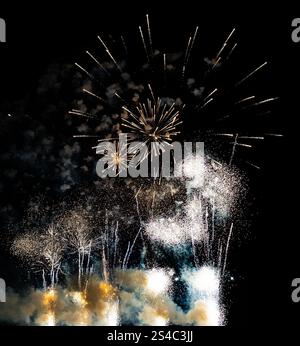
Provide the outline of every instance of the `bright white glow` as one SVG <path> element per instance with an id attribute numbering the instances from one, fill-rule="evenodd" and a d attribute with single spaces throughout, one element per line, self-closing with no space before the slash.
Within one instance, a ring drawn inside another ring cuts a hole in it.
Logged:
<path id="1" fill-rule="evenodd" d="M 151 239 L 159 241 L 169 245 L 181 244 L 185 239 L 185 235 L 184 230 L 180 224 L 175 219 L 169 219 L 161 218 L 157 220 L 152 221 L 148 224 L 146 228 L 146 232 L 151 238 Z"/>
<path id="2" fill-rule="evenodd" d="M 166 326 L 168 323 L 168 319 L 167 321 L 164 317 L 160 316 L 157 316 L 157 318 L 156 316 L 152 325 L 153 326 Z"/>
<path id="3" fill-rule="evenodd" d="M 204 182 L 205 169 L 204 164 L 203 156 L 199 155 L 197 156 L 193 156 L 185 159 L 183 167 L 184 167 L 184 177 L 188 179 L 187 186 L 188 190 L 192 189 L 193 188 L 200 188 L 203 186 Z"/>
<path id="4" fill-rule="evenodd" d="M 216 295 L 218 292 L 220 283 L 217 270 L 211 267 L 205 266 L 200 268 L 200 269 L 196 271 L 186 272 L 184 276 L 193 289 L 198 291 L 206 295 Z"/>
<path id="5" fill-rule="evenodd" d="M 162 269 L 153 269 L 147 272 L 147 282 L 146 289 L 150 292 L 156 294 L 160 294 L 165 292 L 168 290 L 170 283 L 170 277 L 168 273 Z"/>
<path id="6" fill-rule="evenodd" d="M 152 219 L 146 226 L 145 231 L 152 240 L 171 246 L 190 243 L 196 244 L 208 238 L 208 226 L 205 226 L 205 221 L 208 217 L 215 222 L 215 212 L 224 216 L 228 214 L 230 210 L 234 206 L 240 187 L 240 177 L 233 169 L 226 166 L 208 164 L 200 164 L 201 158 L 193 157 L 185 160 L 184 162 L 185 180 L 188 198 L 184 203 L 183 208 L 183 212 L 177 213 L 175 217 Z"/>
<path id="7" fill-rule="evenodd" d="M 201 202 L 198 198 L 193 198 L 186 203 L 185 209 L 186 215 L 183 217 L 166 218 L 162 218 L 149 222 L 146 227 L 146 232 L 150 237 L 152 239 L 163 243 L 167 245 L 174 245 L 187 243 L 192 241 L 195 242 L 200 242 L 204 237 L 204 230 L 202 220 L 202 215 L 203 213 L 202 209 Z"/>
<path id="8" fill-rule="evenodd" d="M 45 324 L 43 325 L 48 326 L 55 326 L 55 317 L 54 313 L 49 313 L 46 318 Z"/>
<path id="9" fill-rule="evenodd" d="M 219 288 L 220 284 L 218 271 L 214 267 L 204 266 L 198 270 L 186 271 L 183 274 L 183 278 L 187 283 L 190 288 L 191 300 L 191 306 L 205 306 L 205 318 L 198 320 L 199 325 L 217 326 L 222 324 L 222 317 L 221 308 L 219 302 Z"/>
<path id="10" fill-rule="evenodd" d="M 205 301 L 206 305 L 206 310 L 207 318 L 205 324 L 205 325 L 210 326 L 220 326 L 221 324 L 221 318 L 220 307 L 216 299 L 209 299 Z"/>
<path id="11" fill-rule="evenodd" d="M 108 308 L 107 317 L 107 321 L 106 325 L 109 326 L 118 326 L 119 324 L 119 305 L 118 300 L 117 302 L 111 303 Z"/>

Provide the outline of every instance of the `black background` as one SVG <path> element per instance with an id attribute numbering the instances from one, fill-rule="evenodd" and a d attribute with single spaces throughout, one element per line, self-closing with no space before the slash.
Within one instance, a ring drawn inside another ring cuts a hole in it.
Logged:
<path id="1" fill-rule="evenodd" d="M 149 6 L 143 2 L 134 3 L 127 1 L 120 4 L 116 1 L 54 2 L 39 3 L 31 2 L 12 4 L 8 7 L 1 3 L 0 8 L 0 16 L 6 20 L 7 28 L 7 43 L 0 45 L 0 66 L 1 104 L 5 106 L 5 112 L 10 113 L 9 104 L 34 90 L 38 80 L 49 64 L 57 61 L 72 62 L 84 50 L 91 46 L 95 36 L 101 32 L 125 32 L 136 28 L 144 19 L 145 13 L 149 13 L 152 22 L 153 36 L 162 46 L 165 39 L 169 45 L 175 47 L 185 42 L 186 36 L 197 24 L 209 30 L 213 41 L 220 33 L 226 35 L 234 26 L 238 27 L 243 43 L 242 49 L 246 50 L 253 59 L 259 57 L 272 61 L 272 72 L 268 75 L 271 90 L 280 96 L 280 104 L 274 116 L 274 122 L 281 125 L 285 137 L 280 143 L 268 145 L 263 174 L 258 177 L 257 194 L 262 196 L 262 216 L 257 220 L 254 239 L 236 255 L 247 276 L 236 295 L 232 310 L 232 325 L 254 328 L 267 326 L 296 325 L 300 322 L 300 306 L 291 302 L 291 280 L 300 276 L 298 240 L 298 161 L 298 128 L 300 64 L 300 44 L 293 43 L 291 39 L 291 22 L 293 18 L 300 17 L 300 12 L 287 2 L 282 5 L 248 2 L 238 5 L 213 3 L 209 5 L 201 1 L 158 2 Z M 4 263 L 1 257 L 1 268 Z"/>

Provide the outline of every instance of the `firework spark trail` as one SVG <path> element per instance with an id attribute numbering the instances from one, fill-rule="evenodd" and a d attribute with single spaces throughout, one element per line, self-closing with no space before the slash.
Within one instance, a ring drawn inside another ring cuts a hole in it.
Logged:
<path id="1" fill-rule="evenodd" d="M 119 223 L 117 220 L 115 229 L 114 234 L 114 247 L 113 264 L 113 268 L 117 267 L 116 266 L 117 250 L 119 238 L 118 237 L 118 231 Z"/>
<path id="2" fill-rule="evenodd" d="M 261 169 L 259 166 L 253 163 L 246 161 L 247 164 L 259 170 Z"/>
<path id="3" fill-rule="evenodd" d="M 97 95 L 90 91 L 84 88 L 83 89 L 82 88 L 83 92 L 94 97 L 98 99 L 102 102 L 105 102 L 105 100 L 98 95 Z"/>
<path id="4" fill-rule="evenodd" d="M 201 111 L 203 109 L 215 99 L 211 98 L 205 102 L 200 108 Z"/>
<path id="5" fill-rule="evenodd" d="M 192 37 L 190 36 L 188 40 L 188 41 L 185 53 L 183 65 L 182 70 L 182 79 L 184 79 L 185 75 L 186 68 L 187 64 L 187 59 L 189 54 L 190 44 L 191 46 Z"/>
<path id="6" fill-rule="evenodd" d="M 108 217 L 106 216 L 104 231 L 102 235 L 93 234 L 87 220 L 77 210 L 66 214 L 62 218 L 59 222 L 59 227 L 52 225 L 41 233 L 37 233 L 29 232 L 16 238 L 12 245 L 12 253 L 18 257 L 26 260 L 34 270 L 41 273 L 43 281 L 43 286 L 45 290 L 49 287 L 53 289 L 58 283 L 58 275 L 61 271 L 62 262 L 65 258 L 66 253 L 77 255 L 77 280 L 79 289 L 85 287 L 92 273 L 92 258 L 94 251 L 102 248 L 103 277 L 108 281 L 111 274 L 111 270 L 116 266 L 117 262 L 118 235 L 118 222 L 110 228 L 108 224 Z M 135 237 L 133 245 L 137 241 Z M 131 252 L 134 250 L 132 246 Z M 47 279 L 49 277 L 49 285 Z M 129 258 L 126 263 L 128 264 Z"/>
<path id="7" fill-rule="evenodd" d="M 163 66 L 164 80 L 164 84 L 166 84 L 166 80 L 167 76 L 166 77 L 167 68 L 166 53 L 164 53 L 163 56 Z"/>
<path id="8" fill-rule="evenodd" d="M 146 242 L 143 235 L 142 228 L 142 224 L 143 224 L 140 211 L 138 196 L 141 191 L 143 186 L 141 185 L 138 190 L 135 194 L 134 196 L 136 204 L 136 209 L 139 222 L 139 226 L 141 231 L 140 233 L 142 242 L 143 250 L 143 251 L 147 252 L 147 247 Z M 144 260 L 147 262 L 146 255 L 145 256 Z"/>
<path id="9" fill-rule="evenodd" d="M 215 240 L 215 213 L 216 209 L 215 205 L 215 201 L 213 198 L 212 205 L 212 230 L 211 239 L 210 241 L 212 245 L 211 244 L 210 248 L 210 250 L 213 245 Z"/>
<path id="10" fill-rule="evenodd" d="M 229 52 L 224 60 L 227 61 L 228 61 L 233 53 L 237 47 L 237 45 L 239 44 L 235 43 L 232 48 Z"/>
<path id="11" fill-rule="evenodd" d="M 86 54 L 91 57 L 94 62 L 96 62 L 97 65 L 108 75 L 109 75 L 109 73 L 101 63 L 88 51 L 86 51 Z"/>
<path id="12" fill-rule="evenodd" d="M 220 271 L 222 262 L 223 254 L 223 247 L 221 243 L 220 242 L 219 240 L 218 253 L 218 258 L 217 267 Z"/>
<path id="13" fill-rule="evenodd" d="M 73 138 L 99 138 L 99 136 L 93 135 L 73 135 Z"/>
<path id="14" fill-rule="evenodd" d="M 270 98 L 263 100 L 257 102 L 244 107 L 241 109 L 245 109 L 251 107 L 260 106 L 260 105 L 268 103 L 279 99 L 279 97 L 273 97 L 271 98 Z"/>
<path id="15" fill-rule="evenodd" d="M 89 272 L 89 267 L 86 266 L 90 264 L 90 255 L 92 247 L 99 248 L 99 243 L 93 235 L 90 229 L 90 227 L 86 219 L 76 212 L 72 212 L 63 220 L 65 229 L 66 230 L 63 235 L 65 243 L 69 246 L 71 253 L 72 251 L 77 254 L 78 268 L 78 286 L 80 290 L 83 285 L 83 280 L 87 280 L 86 279 L 83 274 Z"/>
<path id="16" fill-rule="evenodd" d="M 147 47 L 143 33 L 142 28 L 143 27 L 139 26 L 139 30 L 143 45 L 146 55 L 148 63 L 150 63 L 150 60 L 148 51 Z"/>
<path id="17" fill-rule="evenodd" d="M 56 282 L 56 278 L 58 278 L 58 273 L 60 270 L 60 266 L 62 258 L 63 248 L 63 247 L 58 241 L 59 237 L 59 233 L 58 232 L 55 228 L 54 226 L 50 226 L 47 231 L 46 238 L 44 242 L 43 242 L 45 246 L 44 251 L 44 256 L 46 260 L 49 264 L 50 269 L 51 287 L 53 288 Z"/>
<path id="18" fill-rule="evenodd" d="M 204 98 L 202 102 L 204 103 L 209 99 L 210 99 L 212 95 L 218 91 L 218 88 L 216 88 L 211 92 Z"/>
<path id="19" fill-rule="evenodd" d="M 251 100 L 255 99 L 255 96 L 254 95 L 252 96 L 245 97 L 235 103 L 235 105 L 237 105 L 245 102 Z"/>
<path id="20" fill-rule="evenodd" d="M 147 27 L 148 33 L 148 37 L 149 41 L 150 49 L 151 56 L 153 56 L 153 47 L 152 38 L 150 25 L 149 16 L 150 15 L 146 14 Z"/>
<path id="21" fill-rule="evenodd" d="M 267 65 L 267 62 L 265 62 L 256 68 L 251 72 L 235 84 L 235 87 L 239 86 L 251 77 L 260 70 Z"/>
<path id="22" fill-rule="evenodd" d="M 115 65 L 122 74 L 123 72 L 120 66 L 115 59 L 106 45 L 100 36 L 98 35 L 97 37 L 105 49 L 106 52 Z"/>
<path id="23" fill-rule="evenodd" d="M 119 36 L 121 37 L 121 41 L 124 48 L 125 54 L 127 57 L 128 55 L 128 49 L 126 43 L 126 42 L 123 35 Z"/>
<path id="24" fill-rule="evenodd" d="M 218 59 L 221 55 L 223 51 L 226 47 L 228 43 L 228 42 L 234 33 L 236 29 L 234 28 L 231 32 L 227 38 L 219 51 L 216 56 L 215 60 L 219 60 Z"/>
<path id="25" fill-rule="evenodd" d="M 224 275 L 226 267 L 227 261 L 227 259 L 229 247 L 230 240 L 232 235 L 233 227 L 233 223 L 231 223 L 230 230 L 228 236 L 227 242 L 226 245 L 225 254 L 223 268 L 222 272 L 223 274 Z"/>
<path id="26" fill-rule="evenodd" d="M 94 119 L 92 118 L 96 118 L 93 114 L 82 112 L 84 111 L 76 110 L 75 109 L 70 111 L 69 110 L 68 114 L 78 115 L 84 117 Z"/>
<path id="27" fill-rule="evenodd" d="M 128 241 L 127 249 L 124 257 L 122 265 L 122 269 L 124 270 L 126 265 L 127 259 L 128 254 L 130 250 L 130 241 Z"/>
<path id="28" fill-rule="evenodd" d="M 76 62 L 75 65 L 76 66 L 88 76 L 91 80 L 95 80 L 95 77 L 84 68 Z"/>
<path id="29" fill-rule="evenodd" d="M 198 32 L 199 27 L 197 26 L 193 35 L 189 37 L 187 46 L 185 54 L 184 59 L 182 70 L 182 80 L 184 80 L 187 67 L 188 63 L 190 58 L 191 52 L 195 43 Z"/>
<path id="30" fill-rule="evenodd" d="M 50 285 L 53 288 L 57 282 L 58 274 L 60 271 L 63 254 L 65 248 L 65 244 L 60 236 L 59 230 L 53 225 L 52 225 L 43 232 L 45 233 L 40 234 L 32 232 L 16 238 L 12 245 L 12 253 L 24 260 L 37 272 L 41 272 L 44 288 L 48 287 L 46 276 L 49 277 Z"/>
<path id="31" fill-rule="evenodd" d="M 234 156 L 236 149 L 236 147 L 238 143 L 237 140 L 238 142 L 238 134 L 236 134 L 234 140 L 232 150 L 231 156 L 229 162 L 229 166 L 231 166 L 233 161 Z"/>
<path id="32" fill-rule="evenodd" d="M 140 227 L 133 241 L 129 251 L 128 254 L 125 265 L 125 269 L 126 268 L 128 267 L 128 263 L 129 261 L 134 247 L 137 239 L 141 232 L 142 228 Z"/>
<path id="33" fill-rule="evenodd" d="M 218 66 L 219 66 L 220 63 L 222 58 L 220 57 L 218 57 L 215 61 L 213 65 L 212 66 L 211 70 L 213 70 Z"/>

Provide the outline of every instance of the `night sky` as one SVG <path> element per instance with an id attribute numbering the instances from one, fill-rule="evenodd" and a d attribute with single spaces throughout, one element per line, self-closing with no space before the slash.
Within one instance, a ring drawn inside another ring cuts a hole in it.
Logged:
<path id="1" fill-rule="evenodd" d="M 297 247 L 298 143 L 298 92 L 300 45 L 291 41 L 291 21 L 300 14 L 286 5 L 285 10 L 274 4 L 264 9 L 254 3 L 226 7 L 215 3 L 208 5 L 198 1 L 194 6 L 186 2 L 173 2 L 147 6 L 142 1 L 136 5 L 89 1 L 64 5 L 52 1 L 45 4 L 19 5 L 15 8 L 0 8 L 0 17 L 5 18 L 7 26 L 7 43 L 0 45 L 0 81 L 1 85 L 0 104 L 0 232 L 0 276 L 6 279 L 8 286 L 21 287 L 28 273 L 19 272 L 15 262 L 9 256 L 5 241 L 22 225 L 28 206 L 40 197 L 53 206 L 70 199 L 84 188 L 91 189 L 97 180 L 94 167 L 95 153 L 90 149 L 92 142 L 77 142 L 72 136 L 80 124 L 75 120 L 71 123 L 66 114 L 78 96 L 76 70 L 73 62 L 83 60 L 83 52 L 96 45 L 96 37 L 99 33 L 124 34 L 136 33 L 147 12 L 150 16 L 156 47 L 167 47 L 169 52 L 178 52 L 186 43 L 186 39 L 195 26 L 199 24 L 199 36 L 209 55 L 235 26 L 238 31 L 240 49 L 233 70 L 246 71 L 266 60 L 270 61 L 270 66 L 257 82 L 250 85 L 250 89 L 281 98 L 269 116 L 239 125 L 254 130 L 269 128 L 271 132 L 283 133 L 284 137 L 280 139 L 267 139 L 255 155 L 256 160 L 262 168 L 258 171 L 241 163 L 242 169 L 246 169 L 250 187 L 249 198 L 253 203 L 241 224 L 247 224 L 247 234 L 239 247 L 235 247 L 231 260 L 234 273 L 240 273 L 237 284 L 227 286 L 231 301 L 229 324 L 234 326 L 259 325 L 296 321 L 291 312 L 296 314 L 298 307 L 290 303 L 290 284 L 292 279 L 299 276 L 296 259 Z M 191 133 L 195 126 L 201 127 L 201 121 L 189 120 L 187 128 Z M 135 38 L 129 38 L 129 45 L 135 47 Z"/>

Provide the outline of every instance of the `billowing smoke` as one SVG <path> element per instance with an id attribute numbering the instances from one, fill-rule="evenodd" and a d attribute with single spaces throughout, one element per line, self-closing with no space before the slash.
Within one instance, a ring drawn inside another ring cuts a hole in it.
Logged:
<path id="1" fill-rule="evenodd" d="M 95 276 L 91 277 L 84 290 L 79 290 L 71 286 L 65 288 L 58 286 L 45 290 L 32 290 L 21 295 L 10 290 L 7 296 L 7 303 L 2 305 L 0 311 L 0 320 L 21 325 L 32 325 L 53 326 L 57 325 L 76 326 L 94 325 L 95 326 L 140 325 L 160 326 L 167 325 L 218 325 L 222 322 L 220 318 L 221 314 L 217 292 L 214 285 L 218 285 L 217 277 L 212 280 L 217 280 L 212 287 L 207 286 L 206 280 L 213 273 L 213 269 L 203 268 L 197 273 L 187 271 L 185 274 L 187 281 L 191 281 L 198 285 L 201 294 L 205 291 L 206 295 L 199 296 L 197 300 L 193 301 L 195 295 L 191 295 L 191 303 L 189 311 L 183 311 L 172 299 L 172 286 L 174 282 L 173 273 L 160 268 L 149 270 L 116 270 L 114 282 L 110 283 L 100 279 Z"/>

